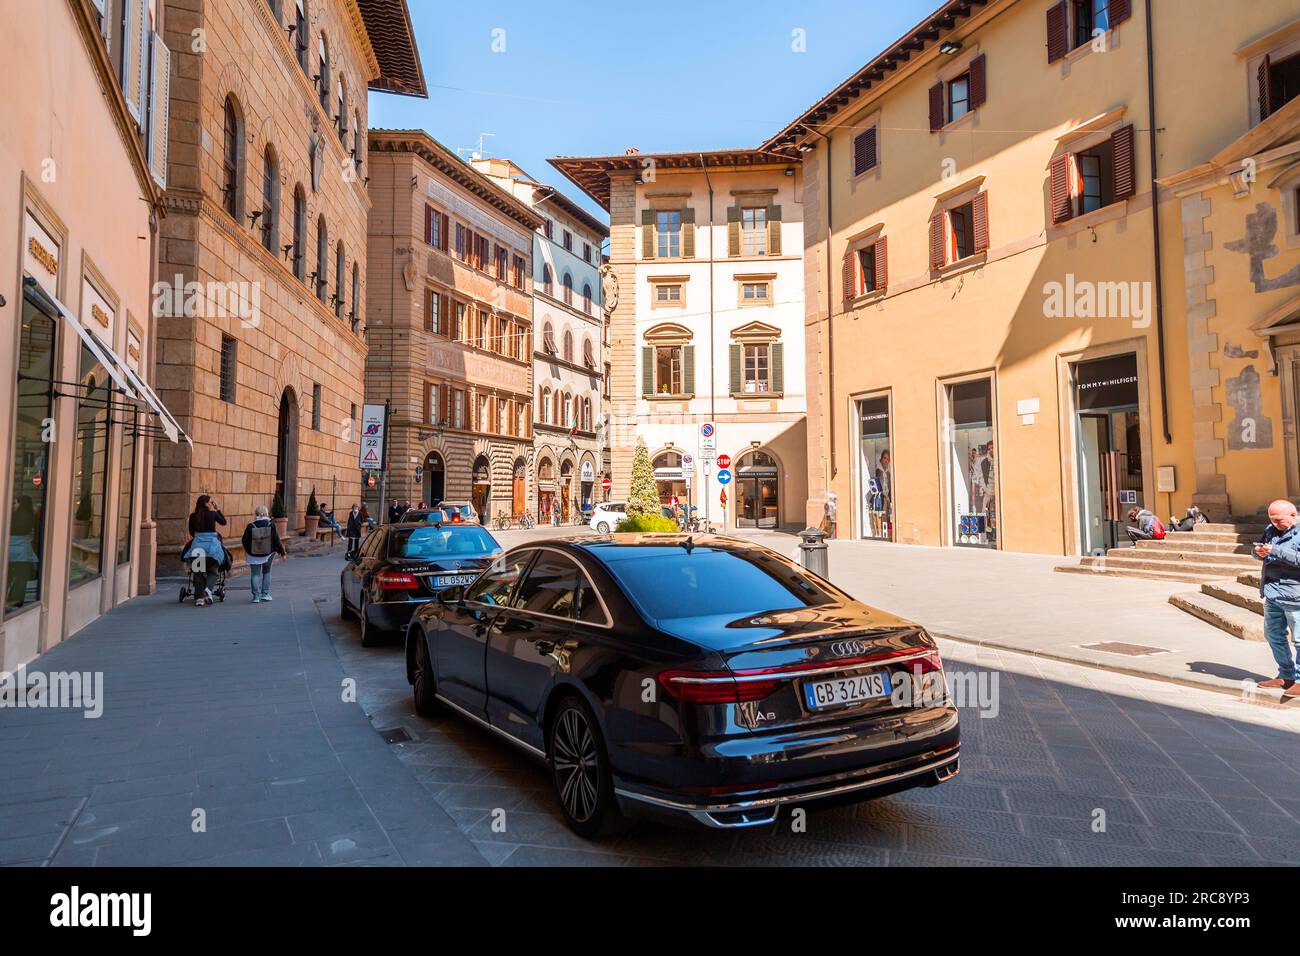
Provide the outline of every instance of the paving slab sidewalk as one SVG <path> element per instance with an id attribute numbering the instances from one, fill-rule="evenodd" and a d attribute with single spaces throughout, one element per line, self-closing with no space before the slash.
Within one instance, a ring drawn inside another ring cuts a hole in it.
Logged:
<path id="1" fill-rule="evenodd" d="M 127 602 L 28 665 L 28 672 L 103 672 L 103 715 L 88 720 L 79 709 L 0 709 L 0 865 L 486 865 L 483 855 L 394 754 L 358 704 L 343 698 L 344 673 L 311 595 L 321 575 L 337 573 L 338 560 L 321 557 L 276 561 L 273 603 L 252 605 L 246 577 L 233 579 L 225 603 L 203 609 L 177 603 L 178 582 L 162 581 L 160 593 Z M 207 830 L 194 832 L 200 818 Z"/>
<path id="2" fill-rule="evenodd" d="M 1243 681 L 1274 677 L 1275 665 L 1266 644 L 1239 640 L 1168 603 L 1169 595 L 1195 589 L 1194 585 L 1055 572 L 1063 557 L 1021 553 L 838 540 L 829 542 L 829 568 L 832 581 L 865 602 L 915 620 L 934 633 L 958 640 L 1101 667 L 1110 670 L 1241 694 Z M 749 535 L 769 547 L 797 558 L 797 540 L 789 535 L 769 532 Z M 1158 649 L 1159 653 L 1131 656 L 1086 646 L 1109 641 Z M 1258 700 L 1271 703 L 1279 698 L 1277 692 L 1259 691 Z"/>

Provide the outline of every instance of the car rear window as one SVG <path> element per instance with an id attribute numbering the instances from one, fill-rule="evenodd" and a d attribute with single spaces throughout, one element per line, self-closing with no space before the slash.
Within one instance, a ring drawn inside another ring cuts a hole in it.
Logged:
<path id="1" fill-rule="evenodd" d="M 479 555 L 491 552 L 499 548 L 496 540 L 481 527 L 476 525 L 442 526 L 430 526 L 407 528 L 396 528 L 391 532 L 389 556 L 393 558 L 420 559 L 436 559 L 461 555 Z"/>
<path id="2" fill-rule="evenodd" d="M 623 547 L 599 553 L 609 570 L 648 617 L 658 620 L 715 615 L 742 615 L 782 609 L 823 605 L 843 600 L 844 596 L 792 566 L 759 552 L 735 552 L 696 547 L 690 553 L 679 547 Z"/>

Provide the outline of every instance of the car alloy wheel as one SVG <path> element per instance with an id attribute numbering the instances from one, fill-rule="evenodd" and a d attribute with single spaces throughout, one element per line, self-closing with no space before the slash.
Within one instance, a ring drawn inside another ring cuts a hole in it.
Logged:
<path id="1" fill-rule="evenodd" d="M 602 534 L 608 534 L 610 530 L 608 523 L 602 521 L 598 523 L 597 528 L 598 532 Z"/>
<path id="2" fill-rule="evenodd" d="M 571 697 L 562 704 L 554 719 L 549 737 L 549 756 L 555 788 L 567 823 L 579 836 L 592 837 L 613 831 L 621 818 L 616 802 L 599 731 L 585 705 Z"/>
<path id="3" fill-rule="evenodd" d="M 439 709 L 436 697 L 436 683 L 430 658 L 427 638 L 422 628 L 414 627 L 409 638 L 416 640 L 414 663 L 412 678 L 414 707 L 420 717 L 434 717 Z"/>
<path id="4" fill-rule="evenodd" d="M 368 602 L 363 592 L 358 613 L 360 624 L 360 642 L 363 647 L 374 647 L 378 642 L 378 629 L 373 626 L 369 620 Z"/>

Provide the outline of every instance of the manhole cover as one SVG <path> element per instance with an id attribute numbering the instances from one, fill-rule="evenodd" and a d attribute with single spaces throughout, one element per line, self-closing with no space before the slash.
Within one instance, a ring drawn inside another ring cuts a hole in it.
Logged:
<path id="1" fill-rule="evenodd" d="M 393 744 L 411 741 L 412 737 L 406 729 L 401 727 L 379 730 L 378 732 L 387 744 Z"/>
<path id="2" fill-rule="evenodd" d="M 1145 656 L 1169 652 L 1168 649 L 1122 642 L 1110 641 L 1080 645 L 1082 648 L 1130 656 Z"/>

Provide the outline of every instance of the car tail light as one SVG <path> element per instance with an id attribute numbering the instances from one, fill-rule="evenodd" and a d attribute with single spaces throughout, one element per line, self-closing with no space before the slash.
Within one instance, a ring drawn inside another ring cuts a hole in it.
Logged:
<path id="1" fill-rule="evenodd" d="M 729 671 L 696 671 L 668 670 L 658 676 L 659 683 L 671 697 L 690 703 L 711 704 L 726 704 L 760 700 L 766 697 L 779 683 L 779 679 L 740 681 Z"/>
<path id="2" fill-rule="evenodd" d="M 939 651 L 936 649 L 919 658 L 907 662 L 906 665 L 909 671 L 920 674 L 937 672 L 941 673 L 943 669 Z"/>
<path id="3" fill-rule="evenodd" d="M 386 571 L 377 574 L 376 580 L 381 590 L 401 590 L 418 588 L 418 584 L 414 576 L 408 572 L 396 572 Z"/>

